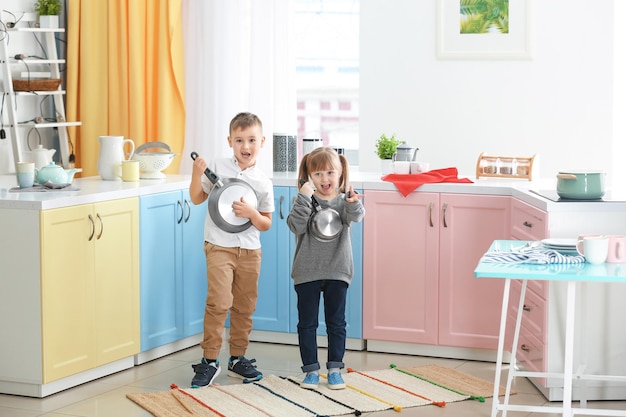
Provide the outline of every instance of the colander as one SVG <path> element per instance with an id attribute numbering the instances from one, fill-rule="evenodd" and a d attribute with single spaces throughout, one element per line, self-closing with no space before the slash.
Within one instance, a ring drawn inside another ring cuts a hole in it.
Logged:
<path id="1" fill-rule="evenodd" d="M 171 163 L 173 159 L 178 154 L 171 153 L 171 149 L 166 143 L 160 142 L 147 142 L 137 148 L 132 158 L 139 161 L 140 167 L 140 179 L 161 179 L 166 177 L 161 171 L 165 170 Z"/>

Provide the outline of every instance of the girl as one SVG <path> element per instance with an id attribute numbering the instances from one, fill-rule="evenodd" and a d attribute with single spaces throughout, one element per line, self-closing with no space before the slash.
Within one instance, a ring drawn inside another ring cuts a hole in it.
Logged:
<path id="1" fill-rule="evenodd" d="M 353 264 L 350 226 L 351 222 L 360 222 L 364 217 L 365 211 L 360 199 L 364 196 L 355 193 L 352 186 L 348 188 L 348 160 L 342 155 L 338 155 L 335 150 L 329 147 L 320 147 L 302 157 L 298 177 L 299 191 L 287 220 L 288 227 L 296 236 L 296 248 L 291 276 L 294 280 L 295 290 L 297 294 L 299 348 L 303 365 L 301 369 L 307 374 L 301 384 L 303 388 L 314 389 L 318 386 L 320 365 L 318 361 L 316 336 L 320 301 L 320 295 L 324 292 L 324 312 L 328 338 L 328 356 L 326 366 L 328 370 L 328 383 L 330 389 L 344 389 L 345 385 L 339 369 L 344 368 L 343 357 L 345 352 L 346 332 L 345 312 L 347 290 L 353 276 Z M 332 240 L 321 240 L 312 235 L 308 227 L 309 219 L 315 210 L 312 204 L 313 197 L 322 208 L 332 208 L 340 214 L 342 225 L 341 233 Z"/>

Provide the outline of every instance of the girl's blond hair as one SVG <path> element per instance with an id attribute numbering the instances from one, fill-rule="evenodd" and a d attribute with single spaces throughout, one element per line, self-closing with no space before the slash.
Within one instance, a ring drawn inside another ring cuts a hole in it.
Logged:
<path id="1" fill-rule="evenodd" d="M 344 193 L 348 190 L 349 178 L 349 164 L 347 158 L 343 155 L 339 155 L 332 147 L 319 147 L 304 155 L 300 163 L 297 186 L 299 189 L 301 184 L 309 180 L 310 173 L 322 171 L 335 170 L 340 172 L 339 189 L 339 193 Z"/>

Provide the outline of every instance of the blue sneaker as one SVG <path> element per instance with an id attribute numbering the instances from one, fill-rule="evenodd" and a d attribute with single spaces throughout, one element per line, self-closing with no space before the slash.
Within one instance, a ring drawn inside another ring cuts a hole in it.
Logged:
<path id="1" fill-rule="evenodd" d="M 314 372 L 309 372 L 304 379 L 300 384 L 301 387 L 307 389 L 318 389 L 319 377 L 318 373 Z"/>
<path id="2" fill-rule="evenodd" d="M 207 386 L 214 382 L 214 381 L 219 374 L 221 370 L 218 359 L 214 362 L 209 362 L 203 357 L 200 363 L 192 366 L 195 373 L 195 375 L 192 380 L 191 385 L 192 388 L 197 388 Z"/>
<path id="3" fill-rule="evenodd" d="M 345 389 L 346 385 L 340 373 L 338 372 L 333 372 L 328 375 L 328 382 L 329 388 L 334 390 Z"/>

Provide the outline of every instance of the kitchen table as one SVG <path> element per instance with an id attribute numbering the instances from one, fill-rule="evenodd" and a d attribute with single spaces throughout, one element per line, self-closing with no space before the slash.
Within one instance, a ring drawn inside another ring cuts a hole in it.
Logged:
<path id="1" fill-rule="evenodd" d="M 518 264 L 485 262 L 481 259 L 475 270 L 475 277 L 482 279 L 505 279 L 505 285 L 503 294 L 500 329 L 496 365 L 492 411 L 491 416 L 496 417 L 500 410 L 505 417 L 508 411 L 516 412 L 521 411 L 537 413 L 560 413 L 564 416 L 583 415 L 626 416 L 626 410 L 586 409 L 586 401 L 581 400 L 580 407 L 572 407 L 572 388 L 574 379 L 583 383 L 587 380 L 616 381 L 626 381 L 626 376 L 608 375 L 584 375 L 584 365 L 574 373 L 573 369 L 576 286 L 583 282 L 626 282 L 626 268 L 622 268 L 617 264 L 608 264 L 593 265 L 588 263 L 568 264 L 534 264 L 524 263 Z M 544 280 L 563 281 L 567 283 L 567 292 L 563 373 L 522 371 L 516 369 L 516 354 L 518 346 L 521 321 L 528 280 Z M 517 405 L 510 404 L 510 398 L 512 382 L 516 376 L 525 377 L 563 378 L 563 402 L 561 407 Z M 503 404 L 498 398 L 503 358 L 510 284 L 513 279 L 522 281 L 514 333 L 511 358 Z M 495 240 L 489 248 L 489 252 L 499 251 L 508 252 L 529 242 L 514 240 Z"/>

